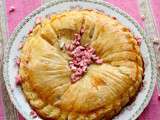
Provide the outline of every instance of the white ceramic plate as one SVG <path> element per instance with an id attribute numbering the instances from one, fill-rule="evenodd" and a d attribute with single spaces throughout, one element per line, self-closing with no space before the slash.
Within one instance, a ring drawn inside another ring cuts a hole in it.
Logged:
<path id="1" fill-rule="evenodd" d="M 130 105 L 124 108 L 120 113 L 120 114 L 115 117 L 114 120 L 135 120 L 141 113 L 147 105 L 152 95 L 156 78 L 155 62 L 155 58 L 152 45 L 150 41 L 146 39 L 142 29 L 141 28 L 131 17 L 121 10 L 109 4 L 102 1 L 90 0 L 59 0 L 55 1 L 55 0 L 43 6 L 33 12 L 23 20 L 15 30 L 10 39 L 4 55 L 4 79 L 11 99 L 13 103 L 21 114 L 28 120 L 32 120 L 33 119 L 30 115 L 31 109 L 29 105 L 25 99 L 22 91 L 20 87 L 16 87 L 15 81 L 15 77 L 17 73 L 17 68 L 15 64 L 15 60 L 19 54 L 18 47 L 19 43 L 23 41 L 30 29 L 32 29 L 35 24 L 35 17 L 40 16 L 44 17 L 48 15 L 67 10 L 78 8 L 89 8 L 96 9 L 101 11 L 112 16 L 116 16 L 119 21 L 120 21 L 129 28 L 130 28 L 133 33 L 136 37 L 141 37 L 143 40 L 141 46 L 141 51 L 145 65 L 145 76 L 143 82 L 145 83 L 137 96 L 135 101 Z M 37 117 L 36 120 L 40 119 L 41 118 Z"/>

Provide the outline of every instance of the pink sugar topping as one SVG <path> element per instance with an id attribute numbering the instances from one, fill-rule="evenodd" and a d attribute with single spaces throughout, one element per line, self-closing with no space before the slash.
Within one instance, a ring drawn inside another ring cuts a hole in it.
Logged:
<path id="1" fill-rule="evenodd" d="M 33 29 L 30 29 L 29 32 L 30 35 L 33 31 Z"/>
<path id="2" fill-rule="evenodd" d="M 20 64 L 20 59 L 18 57 L 16 60 L 16 65 L 19 66 Z"/>
<path id="3" fill-rule="evenodd" d="M 15 7 L 13 6 L 11 6 L 9 10 L 10 13 L 15 11 Z"/>
<path id="4" fill-rule="evenodd" d="M 32 110 L 30 113 L 30 115 L 34 118 L 38 117 L 37 116 L 36 112 Z"/>
<path id="5" fill-rule="evenodd" d="M 145 20 L 145 16 L 143 15 L 141 15 L 141 19 L 144 21 Z"/>
<path id="6" fill-rule="evenodd" d="M 24 44 L 25 43 L 21 42 L 18 47 L 18 49 L 22 49 L 24 45 Z"/>
<path id="7" fill-rule="evenodd" d="M 78 81 L 84 74 L 87 70 L 88 66 L 93 63 L 100 64 L 104 63 L 103 62 L 103 60 L 98 57 L 95 52 L 95 49 L 88 45 L 83 46 L 81 45 L 81 41 L 82 35 L 83 35 L 85 31 L 83 27 L 81 28 L 79 33 L 75 33 L 74 35 L 74 39 L 71 44 L 69 44 L 65 45 L 65 47 L 69 56 L 72 57 L 71 61 L 69 62 L 69 66 L 73 73 L 72 72 L 71 78 L 71 82 L 74 83 Z"/>
<path id="8" fill-rule="evenodd" d="M 42 19 L 41 17 L 36 17 L 35 22 L 36 24 L 40 24 Z"/>
<path id="9" fill-rule="evenodd" d="M 136 40 L 138 45 L 140 46 L 141 45 L 142 39 L 137 37 Z"/>
<path id="10" fill-rule="evenodd" d="M 16 78 L 16 85 L 21 85 L 22 79 L 21 81 L 21 76 L 20 75 L 16 75 L 15 80 Z"/>

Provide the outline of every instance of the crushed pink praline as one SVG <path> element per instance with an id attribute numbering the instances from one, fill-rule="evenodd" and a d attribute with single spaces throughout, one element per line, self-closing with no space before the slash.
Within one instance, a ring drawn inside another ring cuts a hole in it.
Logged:
<path id="1" fill-rule="evenodd" d="M 24 44 L 25 43 L 21 42 L 18 47 L 18 49 L 22 49 L 24 45 Z"/>
<path id="2" fill-rule="evenodd" d="M 36 24 L 40 24 L 42 19 L 39 15 L 37 18 L 36 16 L 35 22 Z"/>
<path id="3" fill-rule="evenodd" d="M 67 51 L 68 55 L 72 58 L 70 62 L 69 61 L 69 66 L 73 73 L 72 72 L 71 78 L 71 82 L 74 83 L 78 81 L 83 75 L 87 70 L 88 66 L 93 63 L 98 64 L 102 64 L 103 62 L 103 60 L 98 57 L 95 52 L 95 49 L 88 45 L 83 46 L 82 44 L 81 46 L 81 39 L 85 31 L 83 27 L 81 28 L 79 33 L 75 33 L 74 35 L 74 39 L 71 44 L 67 44 L 66 43 L 65 48 Z"/>
<path id="4" fill-rule="evenodd" d="M 20 75 L 16 75 L 15 80 L 16 78 L 16 85 L 18 85 L 16 86 L 21 85 L 22 79 L 21 81 L 21 76 Z"/>
<path id="5" fill-rule="evenodd" d="M 16 60 L 16 65 L 19 66 L 20 64 L 20 59 L 18 57 Z"/>
<path id="6" fill-rule="evenodd" d="M 13 6 L 12 5 L 9 9 L 9 11 L 10 13 L 15 11 L 15 7 Z"/>
<path id="7" fill-rule="evenodd" d="M 36 118 L 37 116 L 36 112 L 32 110 L 30 113 L 30 115 L 33 117 L 31 118 Z"/>
<path id="8" fill-rule="evenodd" d="M 30 29 L 29 32 L 30 35 L 33 31 L 33 29 Z"/>
<path id="9" fill-rule="evenodd" d="M 137 37 L 136 40 L 138 45 L 140 46 L 142 42 L 142 38 Z"/>
<path id="10" fill-rule="evenodd" d="M 143 15 L 141 15 L 141 19 L 144 21 L 145 20 L 145 16 Z"/>

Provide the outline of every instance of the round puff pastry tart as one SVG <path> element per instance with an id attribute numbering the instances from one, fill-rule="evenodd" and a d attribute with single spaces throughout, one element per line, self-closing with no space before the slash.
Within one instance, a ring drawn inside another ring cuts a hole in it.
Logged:
<path id="1" fill-rule="evenodd" d="M 34 27 L 33 31 L 29 34 L 25 41 L 23 48 L 21 50 L 20 58 L 19 75 L 22 81 L 21 86 L 26 98 L 33 109 L 40 116 L 44 119 L 57 120 L 103 120 L 101 119 L 109 120 L 119 113 L 125 105 L 133 100 L 138 92 L 142 82 L 144 69 L 143 68 L 143 61 L 141 55 L 139 46 L 135 38 L 128 28 L 127 28 L 114 18 L 93 10 L 73 10 L 56 14 L 50 17 L 44 19 Z"/>

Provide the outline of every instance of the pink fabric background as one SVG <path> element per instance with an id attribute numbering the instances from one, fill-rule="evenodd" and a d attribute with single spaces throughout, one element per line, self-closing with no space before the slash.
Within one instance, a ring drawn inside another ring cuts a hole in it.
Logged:
<path id="1" fill-rule="evenodd" d="M 160 9 L 160 0 L 151 0 L 151 6 L 153 13 L 153 14 L 155 18 L 157 28 L 160 33 L 160 11 L 159 13 Z"/>
<path id="2" fill-rule="evenodd" d="M 7 17 L 8 29 L 8 34 L 10 35 L 11 33 L 21 20 L 32 11 L 41 5 L 42 1 L 43 0 L 6 0 L 6 13 Z M 15 11 L 11 13 L 9 13 L 9 10 L 11 6 L 14 6 L 15 7 Z"/>
<path id="3" fill-rule="evenodd" d="M 29 13 L 33 10 L 40 6 L 42 1 L 40 0 L 6 0 L 6 11 L 8 27 L 8 35 L 10 35 L 13 31 L 17 24 Z M 139 9 L 137 0 L 106 0 L 106 1 L 111 3 L 127 12 L 130 15 L 137 20 L 139 24 L 143 26 L 143 21 L 142 21 L 139 13 Z M 160 101 L 158 101 L 157 96 L 157 89 L 156 91 L 155 89 L 154 94 L 150 103 L 148 106 L 139 118 L 139 120 L 160 120 Z M 152 0 L 153 11 L 155 12 L 154 14 L 156 17 L 157 25 L 160 31 L 160 24 L 159 26 L 160 20 L 160 12 L 159 14 L 160 6 L 160 1 L 158 0 Z M 0 120 L 3 120 L 3 112 L 2 103 L 1 96 L 0 98 Z M 11 6 L 15 6 L 16 9 L 15 12 L 11 13 L 8 12 L 10 7 Z M 22 116 L 21 118 L 20 116 L 20 120 L 23 120 Z"/>

